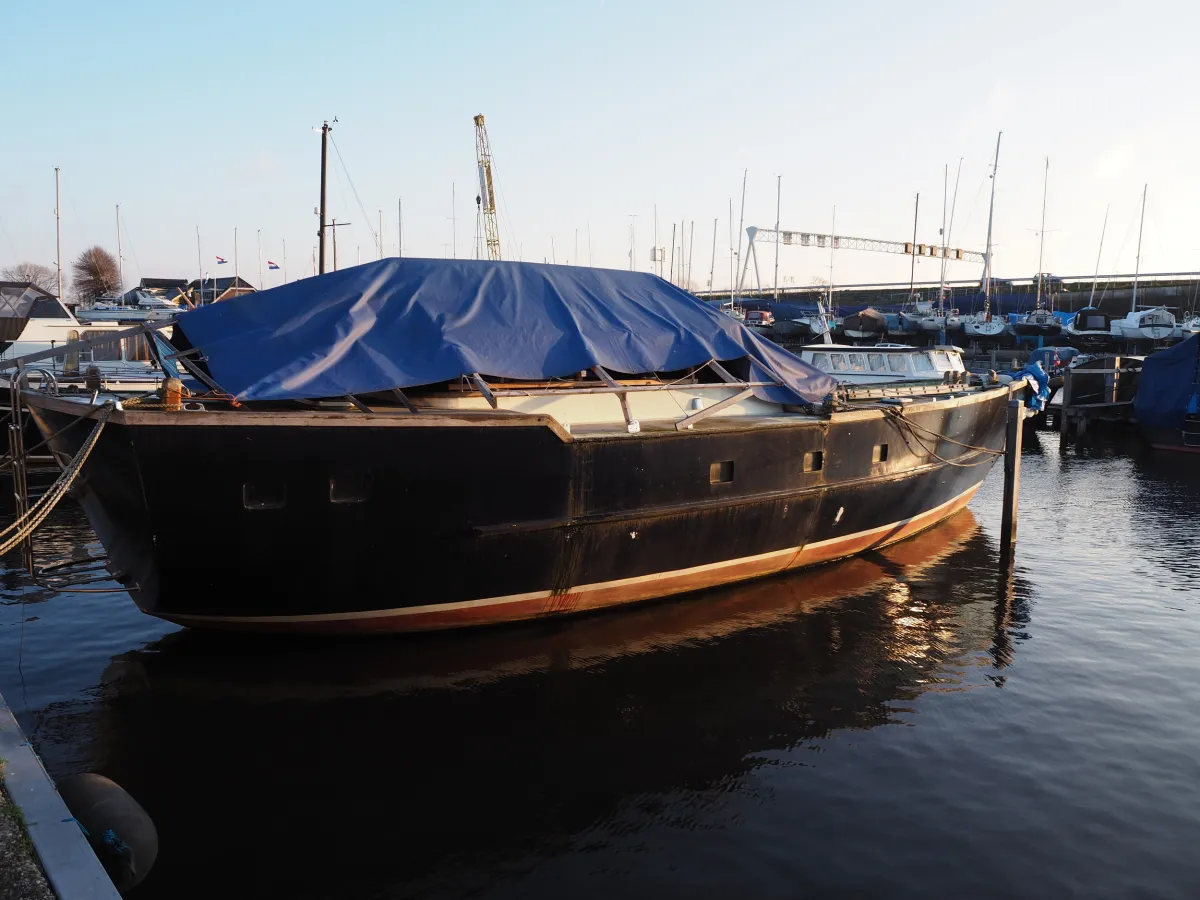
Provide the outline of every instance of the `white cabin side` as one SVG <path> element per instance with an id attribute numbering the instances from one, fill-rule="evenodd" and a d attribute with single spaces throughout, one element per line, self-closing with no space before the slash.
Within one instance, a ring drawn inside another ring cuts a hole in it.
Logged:
<path id="1" fill-rule="evenodd" d="M 806 362 L 843 382 L 853 384 L 867 384 L 909 381 L 943 382 L 949 373 L 966 373 L 960 348 L 944 346 L 929 348 L 880 345 L 870 346 L 832 345 L 811 345 L 801 348 L 798 355 Z"/>

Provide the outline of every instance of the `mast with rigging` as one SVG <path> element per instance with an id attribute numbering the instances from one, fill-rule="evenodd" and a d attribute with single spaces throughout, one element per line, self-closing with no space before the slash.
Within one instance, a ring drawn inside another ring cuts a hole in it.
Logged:
<path id="1" fill-rule="evenodd" d="M 985 320 L 990 321 L 990 300 L 993 274 L 992 267 L 992 244 L 994 204 L 996 176 L 998 168 L 998 157 L 1002 132 L 998 132 L 996 148 L 991 178 L 992 182 L 990 194 L 988 223 L 985 253 L 984 284 L 985 310 Z"/>
<path id="2" fill-rule="evenodd" d="M 1039 312 L 1042 308 L 1043 270 L 1043 259 L 1046 209 L 1048 188 L 1048 178 L 1049 158 L 1046 156 L 1045 166 L 1041 228 L 1039 234 L 1039 256 L 1035 307 Z"/>
<path id="3" fill-rule="evenodd" d="M 1136 312 L 1138 284 L 1140 272 L 1140 261 L 1144 223 L 1146 199 L 1148 188 L 1148 183 L 1144 186 L 1139 226 L 1138 243 L 1131 302 L 1131 313 Z"/>

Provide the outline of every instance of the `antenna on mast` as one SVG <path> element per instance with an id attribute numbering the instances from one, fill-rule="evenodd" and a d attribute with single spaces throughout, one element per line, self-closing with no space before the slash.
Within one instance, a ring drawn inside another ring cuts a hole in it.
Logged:
<path id="1" fill-rule="evenodd" d="M 500 260 L 501 256 L 492 168 L 492 158 L 483 114 L 479 114 L 474 117 L 476 132 L 476 140 L 480 191 L 479 194 L 480 202 L 479 206 L 483 221 L 487 258 L 491 260 Z"/>

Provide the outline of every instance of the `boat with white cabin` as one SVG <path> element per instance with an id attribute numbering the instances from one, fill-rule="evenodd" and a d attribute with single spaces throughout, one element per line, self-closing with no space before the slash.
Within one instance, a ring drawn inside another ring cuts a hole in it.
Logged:
<path id="1" fill-rule="evenodd" d="M 883 343 L 870 346 L 860 346 L 837 344 L 819 344 L 802 347 L 796 353 L 803 361 L 835 378 L 840 382 L 853 385 L 910 382 L 940 383 L 966 377 L 966 368 L 962 359 L 962 350 L 956 346 L 916 347 L 900 344 Z"/>

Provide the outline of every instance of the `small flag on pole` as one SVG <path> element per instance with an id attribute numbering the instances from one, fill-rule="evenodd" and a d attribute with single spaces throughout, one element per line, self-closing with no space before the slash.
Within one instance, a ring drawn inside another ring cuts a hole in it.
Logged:
<path id="1" fill-rule="evenodd" d="M 268 260 L 268 268 L 271 270 L 277 270 L 281 267 L 273 261 Z"/>
<path id="2" fill-rule="evenodd" d="M 219 265 L 224 264 L 228 264 L 226 259 L 219 256 L 216 257 L 217 263 Z"/>

